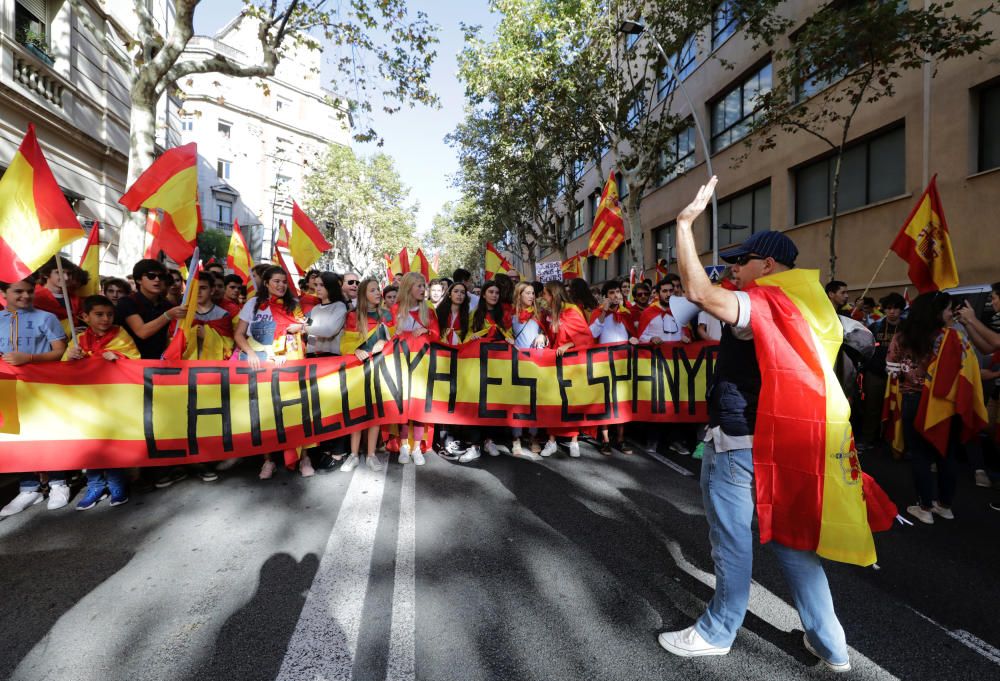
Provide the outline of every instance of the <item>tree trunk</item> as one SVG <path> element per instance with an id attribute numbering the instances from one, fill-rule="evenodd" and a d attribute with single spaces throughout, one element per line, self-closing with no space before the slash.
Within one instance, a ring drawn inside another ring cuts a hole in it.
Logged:
<path id="1" fill-rule="evenodd" d="M 626 230 L 625 236 L 626 240 L 630 240 L 630 257 L 632 266 L 636 267 L 639 274 L 643 272 L 644 261 L 643 234 L 639 210 L 639 203 L 635 191 L 631 189 L 633 183 L 629 182 L 630 191 L 624 202 Z M 625 273 L 618 273 L 619 277 Z"/>
<path id="2" fill-rule="evenodd" d="M 153 95 L 145 97 L 138 86 L 132 89 L 132 104 L 130 116 L 130 140 L 129 161 L 126 190 L 149 167 L 155 158 L 156 101 Z M 145 214 L 141 211 L 131 213 L 124 210 L 124 219 L 119 237 L 118 254 L 119 272 L 125 274 L 131 273 L 133 265 L 143 257 L 145 237 Z"/>
<path id="3" fill-rule="evenodd" d="M 841 167 L 844 151 L 844 147 L 842 144 L 838 151 L 835 164 L 831 195 L 831 221 L 829 243 L 830 269 L 830 274 L 829 281 L 836 279 L 836 263 L 837 259 L 836 240 L 837 217 L 839 198 L 839 188 Z"/>

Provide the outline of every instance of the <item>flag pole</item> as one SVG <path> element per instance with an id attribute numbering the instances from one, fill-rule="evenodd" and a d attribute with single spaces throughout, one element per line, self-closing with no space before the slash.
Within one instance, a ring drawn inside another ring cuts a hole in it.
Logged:
<path id="1" fill-rule="evenodd" d="M 72 341 L 78 346 L 77 336 L 76 331 L 69 294 L 66 284 L 66 277 L 61 264 L 62 256 L 57 252 L 55 256 L 56 267 L 62 283 L 63 302 L 66 309 Z"/>
<path id="2" fill-rule="evenodd" d="M 886 253 L 867 285 L 860 297 L 859 300 L 863 300 L 871 288 L 876 278 L 892 252 L 891 247 Z M 857 309 L 857 304 L 855 302 L 854 309 Z"/>
<path id="3" fill-rule="evenodd" d="M 191 266 L 190 266 L 183 296 L 179 306 L 186 307 L 190 302 L 190 297 L 192 289 L 192 282 L 194 281 L 199 268 L 200 250 L 196 245 L 190 259 Z M 171 337 L 171 341 L 182 331 L 180 323 L 176 324 L 174 333 Z"/>

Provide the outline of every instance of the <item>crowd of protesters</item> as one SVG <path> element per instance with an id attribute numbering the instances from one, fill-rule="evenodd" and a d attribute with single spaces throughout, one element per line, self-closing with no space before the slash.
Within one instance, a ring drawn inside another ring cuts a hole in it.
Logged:
<path id="1" fill-rule="evenodd" d="M 181 272 L 149 258 L 136 263 L 129 278 L 103 278 L 99 295 L 80 296 L 89 274 L 63 258 L 60 270 L 53 259 L 25 281 L 0 284 L 4 310 L 0 312 L 0 354 L 9 365 L 75 360 L 98 355 L 109 361 L 168 357 L 174 329 L 191 304 L 196 306 L 194 338 L 178 358 L 245 361 L 253 367 L 303 358 L 353 355 L 365 361 L 398 336 L 425 336 L 454 346 L 482 339 L 507 342 L 521 349 L 546 349 L 558 355 L 598 344 L 627 342 L 654 344 L 720 340 L 724 326 L 704 311 L 689 323 L 679 323 L 671 311 L 671 297 L 684 295 L 679 275 L 667 274 L 658 281 L 609 280 L 598 286 L 579 278 L 566 281 L 528 282 L 502 274 L 477 284 L 467 269 L 430 281 L 412 271 L 387 283 L 357 274 L 310 271 L 298 284 L 298 296 L 284 269 L 267 263 L 255 266 L 248 284 L 213 261 L 197 274 L 187 299 Z M 877 302 L 867 297 L 849 306 L 846 283 L 832 281 L 825 290 L 837 311 L 865 325 L 874 336 L 875 356 L 862 362 L 853 401 L 858 450 L 867 452 L 887 447 L 883 432 L 883 399 L 889 377 L 898 375 L 903 395 L 904 450 L 892 454 L 912 461 L 918 503 L 907 510 L 917 519 L 931 524 L 936 516 L 950 519 L 955 487 L 955 457 L 938 457 L 914 427 L 916 407 L 944 328 L 954 324 L 982 352 L 990 428 L 965 448 L 979 486 L 992 484 L 983 461 L 996 444 L 996 422 L 1000 392 L 1000 284 L 992 285 L 992 315 L 982 322 L 968 305 L 958 306 L 945 294 L 920 295 L 910 306 L 900 293 L 890 293 Z M 389 428 L 371 427 L 302 451 L 296 448 L 246 460 L 258 462 L 260 479 L 272 478 L 280 466 L 308 477 L 319 471 L 351 471 L 363 462 L 374 471 L 382 471 L 394 455 L 400 464 L 423 465 L 430 452 L 461 464 L 502 453 L 535 461 L 563 450 L 571 457 L 580 457 L 580 437 L 591 438 L 601 455 L 633 454 L 625 424 L 584 431 L 566 427 L 505 429 L 413 422 Z M 165 487 L 192 475 L 210 483 L 244 459 L 231 459 L 220 463 L 137 470 L 87 470 L 85 490 L 75 505 L 78 510 L 89 510 L 108 497 L 112 506 L 127 503 L 131 491 Z M 22 474 L 19 494 L 0 511 L 0 516 L 12 515 L 46 499 L 49 510 L 69 505 L 75 471 L 47 471 Z M 706 431 L 682 423 L 635 430 L 651 434 L 641 443 L 648 452 L 664 447 L 680 456 L 702 453 Z M 77 342 L 69 343 L 71 323 L 78 328 Z"/>

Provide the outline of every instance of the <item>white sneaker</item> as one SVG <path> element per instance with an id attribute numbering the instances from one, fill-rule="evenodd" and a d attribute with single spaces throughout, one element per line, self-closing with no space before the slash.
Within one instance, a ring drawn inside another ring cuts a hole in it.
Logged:
<path id="1" fill-rule="evenodd" d="M 298 468 L 302 477 L 310 477 L 314 475 L 315 471 L 312 465 L 309 455 L 305 453 L 303 453 L 300 460 Z"/>
<path id="2" fill-rule="evenodd" d="M 511 450 L 511 455 L 516 458 L 521 458 L 533 461 L 537 461 L 541 459 L 540 455 L 532 451 L 523 449 L 519 440 L 515 440 L 512 445 Z"/>
<path id="3" fill-rule="evenodd" d="M 276 464 L 268 458 L 263 464 L 261 469 L 259 473 L 259 479 L 264 480 L 270 479 L 274 473 L 276 468 Z"/>
<path id="4" fill-rule="evenodd" d="M 515 457 L 523 457 L 523 452 L 522 446 L 520 440 L 515 438 L 512 442 L 511 447 L 511 455 Z"/>
<path id="5" fill-rule="evenodd" d="M 468 448 L 464 454 L 459 457 L 458 461 L 461 463 L 468 463 L 472 461 L 476 460 L 480 458 L 480 453 L 478 449 L 474 444 Z"/>
<path id="6" fill-rule="evenodd" d="M 546 457 L 550 456 L 558 451 L 558 446 L 554 440 L 548 440 L 545 445 L 540 452 L 541 457 Z"/>
<path id="7" fill-rule="evenodd" d="M 696 630 L 693 625 L 681 631 L 661 633 L 658 638 L 659 644 L 667 651 L 682 657 L 718 656 L 730 653 L 730 647 L 722 647 L 714 646 L 705 641 Z"/>
<path id="8" fill-rule="evenodd" d="M 0 517 L 5 517 L 14 515 L 26 509 L 31 506 L 41 502 L 44 497 L 37 489 L 32 491 L 22 491 L 0 510 Z"/>
<path id="9" fill-rule="evenodd" d="M 400 464 L 406 464 L 410 463 L 411 459 L 410 453 L 410 449 L 409 445 L 404 443 L 400 446 L 398 459 Z"/>
<path id="10" fill-rule="evenodd" d="M 418 466 L 424 466 L 426 461 L 424 454 L 419 447 L 413 452 L 412 456 L 414 464 Z"/>
<path id="11" fill-rule="evenodd" d="M 380 472 L 384 470 L 385 466 L 379 458 L 378 456 L 373 454 L 366 457 L 366 461 L 368 468 L 374 472 Z"/>
<path id="12" fill-rule="evenodd" d="M 975 482 L 976 486 L 989 488 L 992 487 L 992 482 L 989 476 L 986 471 L 981 469 L 975 471 Z"/>
<path id="13" fill-rule="evenodd" d="M 940 505 L 935 501 L 932 506 L 931 512 L 936 515 L 948 520 L 954 520 L 955 518 L 954 514 L 951 508 L 947 508 Z"/>
<path id="14" fill-rule="evenodd" d="M 809 652 L 822 661 L 829 670 L 838 673 L 843 673 L 851 670 L 851 666 L 849 661 L 841 663 L 834 663 L 822 657 L 813 647 L 810 643 L 806 634 L 804 634 L 803 639 L 804 646 Z"/>
<path id="15" fill-rule="evenodd" d="M 924 509 L 918 505 L 911 505 L 906 508 L 907 513 L 926 524 L 933 524 L 934 520 L 933 513 Z"/>
<path id="16" fill-rule="evenodd" d="M 64 483 L 60 484 L 54 483 L 50 483 L 50 487 L 47 506 L 48 510 L 55 510 L 64 507 L 69 503 L 70 495 L 70 489 L 68 485 Z"/>
<path id="17" fill-rule="evenodd" d="M 569 456 L 573 458 L 579 458 L 581 455 L 579 442 L 570 442 L 568 447 L 569 451 Z"/>
<path id="18" fill-rule="evenodd" d="M 351 472 L 356 468 L 359 463 L 359 454 L 351 453 L 341 466 L 339 470 L 343 472 Z"/>
<path id="19" fill-rule="evenodd" d="M 449 438 L 445 445 L 441 451 L 441 456 L 448 460 L 457 460 L 465 451 L 461 446 L 461 444 L 456 440 Z"/>
<path id="20" fill-rule="evenodd" d="M 483 450 L 491 456 L 499 456 L 500 453 L 495 443 L 492 440 L 488 439 L 483 442 Z"/>

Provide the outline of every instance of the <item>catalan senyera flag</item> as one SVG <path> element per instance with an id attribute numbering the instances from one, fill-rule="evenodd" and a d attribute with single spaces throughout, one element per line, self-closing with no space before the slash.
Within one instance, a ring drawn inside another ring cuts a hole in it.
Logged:
<path id="1" fill-rule="evenodd" d="M 762 379 L 753 445 L 754 474 L 761 543 L 773 541 L 798 550 L 814 551 L 824 558 L 860 565 L 874 564 L 876 557 L 864 491 L 864 481 L 850 424 L 850 406 L 832 368 L 843 340 L 843 328 L 819 281 L 819 271 L 793 269 L 762 278 L 746 289 L 754 307 L 751 321 Z"/>
<path id="2" fill-rule="evenodd" d="M 195 143 L 169 149 L 153 162 L 118 201 L 130 211 L 136 211 L 143 207 L 151 210 L 160 209 L 164 213 L 157 237 L 159 247 L 178 263 L 186 260 L 193 252 L 197 235 L 201 230 L 200 208 L 198 202 L 197 150 Z"/>
<path id="3" fill-rule="evenodd" d="M 987 426 L 988 418 L 983 395 L 981 374 L 977 355 L 969 343 L 956 330 L 948 328 L 927 371 L 928 377 L 923 389 L 915 421 L 915 427 L 937 450 L 943 456 L 947 454 L 952 417 L 958 415 L 961 423 L 960 441 L 968 442 Z"/>
<path id="4" fill-rule="evenodd" d="M 226 260 L 226 267 L 242 278 L 245 284 L 251 280 L 251 271 L 253 267 L 253 261 L 238 222 L 234 220 L 232 233 Z"/>
<path id="5" fill-rule="evenodd" d="M 890 247 L 898 255 L 909 264 L 908 275 L 920 293 L 955 287 L 960 282 L 942 203 L 936 186 L 936 174 L 927 187 Z"/>
<path id="6" fill-rule="evenodd" d="M 89 274 L 88 283 L 76 290 L 76 295 L 82 298 L 88 296 L 101 294 L 101 285 L 99 273 L 100 257 L 99 251 L 100 237 L 100 224 L 95 221 L 92 227 L 79 264 L 81 268 Z"/>
<path id="7" fill-rule="evenodd" d="M 570 257 L 562 261 L 561 265 L 562 279 L 566 280 L 578 278 L 583 278 L 583 266 L 586 256 L 582 253 Z"/>
<path id="8" fill-rule="evenodd" d="M 307 271 L 320 258 L 323 253 L 332 247 L 318 228 L 302 210 L 297 203 L 293 201 L 292 228 L 289 240 L 289 251 L 296 266 L 303 271 Z"/>
<path id="9" fill-rule="evenodd" d="M 394 279 L 393 264 L 393 260 L 388 254 L 383 254 L 383 258 L 385 262 L 386 268 L 387 281 L 391 283 Z"/>
<path id="10" fill-rule="evenodd" d="M 491 242 L 487 242 L 486 246 L 485 265 L 485 279 L 490 280 L 498 273 L 508 274 L 514 271 L 513 267 L 510 263 Z"/>
<path id="11" fill-rule="evenodd" d="M 591 233 L 588 249 L 591 255 L 605 259 L 625 242 L 625 232 L 616 179 L 615 172 L 611 171 L 602 192 Z"/>
<path id="12" fill-rule="evenodd" d="M 86 235 L 55 179 L 37 141 L 33 124 L 29 124 L 27 133 L 0 181 L 0 281 L 15 282 L 26 278 L 66 245 Z"/>

